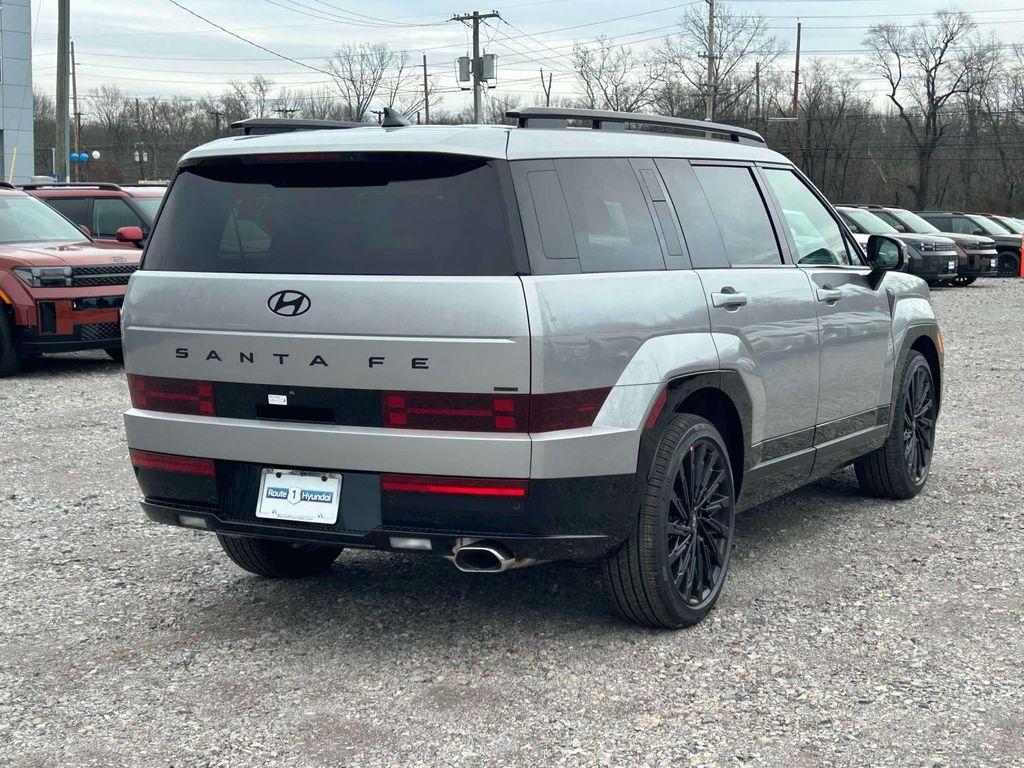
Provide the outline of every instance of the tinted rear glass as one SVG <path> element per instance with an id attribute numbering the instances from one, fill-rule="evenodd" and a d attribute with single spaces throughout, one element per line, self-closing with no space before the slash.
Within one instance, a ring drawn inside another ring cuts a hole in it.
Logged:
<path id="1" fill-rule="evenodd" d="M 184 169 L 175 180 L 146 252 L 143 268 L 153 270 L 299 274 L 460 275 L 505 275 L 514 273 L 497 174 L 484 160 L 407 154 L 374 156 L 344 161 L 279 162 L 238 159 Z"/>

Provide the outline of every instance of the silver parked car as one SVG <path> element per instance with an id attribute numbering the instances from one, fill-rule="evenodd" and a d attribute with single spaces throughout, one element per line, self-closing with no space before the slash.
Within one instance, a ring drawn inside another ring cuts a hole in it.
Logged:
<path id="1" fill-rule="evenodd" d="M 928 478 L 941 391 L 942 342 L 924 281 L 901 271 L 905 246 L 892 236 L 872 236 L 862 250 L 834 210 L 794 166 L 751 131 L 718 124 L 598 111 L 531 108 L 512 113 L 519 126 L 412 126 L 390 111 L 381 126 L 325 128 L 223 138 L 183 157 L 125 302 L 122 323 L 132 405 L 124 419 L 146 515 L 159 522 L 214 531 L 232 561 L 264 577 L 293 577 L 325 571 L 345 547 L 428 552 L 449 558 L 462 571 L 492 572 L 555 559 L 600 560 L 612 607 L 626 619 L 651 626 L 678 627 L 699 622 L 718 599 L 728 570 L 737 512 L 853 463 L 862 488 L 871 495 L 905 500 L 919 492 Z"/>

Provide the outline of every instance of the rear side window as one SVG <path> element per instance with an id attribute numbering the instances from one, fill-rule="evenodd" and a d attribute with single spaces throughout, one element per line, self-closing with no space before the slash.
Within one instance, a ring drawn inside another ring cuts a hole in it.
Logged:
<path id="1" fill-rule="evenodd" d="M 46 198 L 46 203 L 78 225 L 83 225 L 91 228 L 93 224 L 91 213 L 91 200 L 86 198 Z"/>
<path id="2" fill-rule="evenodd" d="M 147 248 L 143 268 L 151 270 L 300 274 L 422 275 L 511 275 L 515 272 L 497 171 L 484 160 L 435 155 L 381 154 L 346 160 L 332 158 L 294 162 L 285 157 L 229 159 L 183 169 L 175 180 Z"/>
<path id="3" fill-rule="evenodd" d="M 763 199 L 750 170 L 744 167 L 722 166 L 695 166 L 694 171 L 709 202 L 720 231 L 727 255 L 732 266 L 776 266 L 782 263 L 781 252 Z"/>
<path id="4" fill-rule="evenodd" d="M 659 239 L 645 198 L 628 159 L 559 159 L 555 165 L 564 195 L 583 272 L 665 270 L 665 264 Z"/>

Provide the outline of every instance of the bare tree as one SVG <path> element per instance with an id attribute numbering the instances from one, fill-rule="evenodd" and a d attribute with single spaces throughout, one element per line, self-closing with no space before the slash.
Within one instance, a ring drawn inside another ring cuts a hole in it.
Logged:
<path id="1" fill-rule="evenodd" d="M 361 43 L 347 45 L 336 50 L 335 54 L 327 61 L 327 67 L 330 72 L 336 88 L 343 102 L 347 118 L 356 121 L 364 121 L 370 107 L 376 99 L 389 71 L 395 64 L 396 55 L 386 43 Z"/>
<path id="2" fill-rule="evenodd" d="M 345 111 L 343 106 L 339 101 L 334 91 L 327 86 L 322 86 L 303 91 L 298 95 L 297 104 L 303 117 L 309 119 L 327 119 L 340 120 L 345 118 Z"/>
<path id="3" fill-rule="evenodd" d="M 661 77 L 661 70 L 657 62 L 645 53 L 638 53 L 631 47 L 613 45 L 606 37 L 600 37 L 590 46 L 575 44 L 572 53 L 572 63 L 576 82 L 582 91 L 582 106 L 587 108 L 631 112 L 640 111 L 653 103 L 655 88 Z"/>
<path id="4" fill-rule="evenodd" d="M 251 117 L 269 117 L 272 99 L 271 94 L 274 83 L 261 75 L 257 75 L 248 81 L 234 81 L 229 84 L 229 89 L 221 98 L 223 111 L 230 122 Z"/>
<path id="5" fill-rule="evenodd" d="M 766 17 L 760 14 L 734 13 L 723 3 L 717 3 L 715 12 L 714 47 L 712 59 L 708 60 L 709 20 L 703 4 L 691 5 L 677 23 L 678 31 L 666 37 L 656 55 L 662 64 L 666 80 L 676 91 L 683 90 L 683 84 L 703 99 L 707 89 L 708 67 L 712 68 L 716 89 L 712 97 L 713 113 L 720 109 L 730 109 L 738 99 L 742 98 L 752 83 L 754 62 L 758 62 L 767 70 L 780 55 L 782 47 L 778 40 L 770 34 Z"/>
<path id="6" fill-rule="evenodd" d="M 886 80 L 889 90 L 887 95 L 902 121 L 917 157 L 918 165 L 917 179 L 912 185 L 916 207 L 923 208 L 930 202 L 933 158 L 945 138 L 949 125 L 944 112 L 951 102 L 978 87 L 991 70 L 987 63 L 992 55 L 991 47 L 977 40 L 975 22 L 968 14 L 958 11 L 941 11 L 935 14 L 934 22 L 922 21 L 910 28 L 888 24 L 874 26 L 867 33 L 863 43 L 871 50 L 870 63 Z"/>

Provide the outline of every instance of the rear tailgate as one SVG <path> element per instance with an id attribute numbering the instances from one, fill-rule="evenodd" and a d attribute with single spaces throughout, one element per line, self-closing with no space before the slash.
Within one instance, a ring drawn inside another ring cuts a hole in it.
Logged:
<path id="1" fill-rule="evenodd" d="M 488 160 L 390 156 L 351 161 L 249 163 L 236 159 L 184 171 L 176 179 L 149 244 L 142 269 L 132 279 L 123 314 L 128 374 L 214 382 L 216 416 L 185 416 L 134 409 L 127 416 L 129 443 L 136 448 L 247 461 L 356 470 L 522 477 L 529 475 L 530 441 L 524 429 L 465 432 L 454 420 L 439 430 L 384 427 L 383 403 L 390 393 L 530 394 L 530 336 L 523 288 L 514 268 L 498 174 Z"/>

